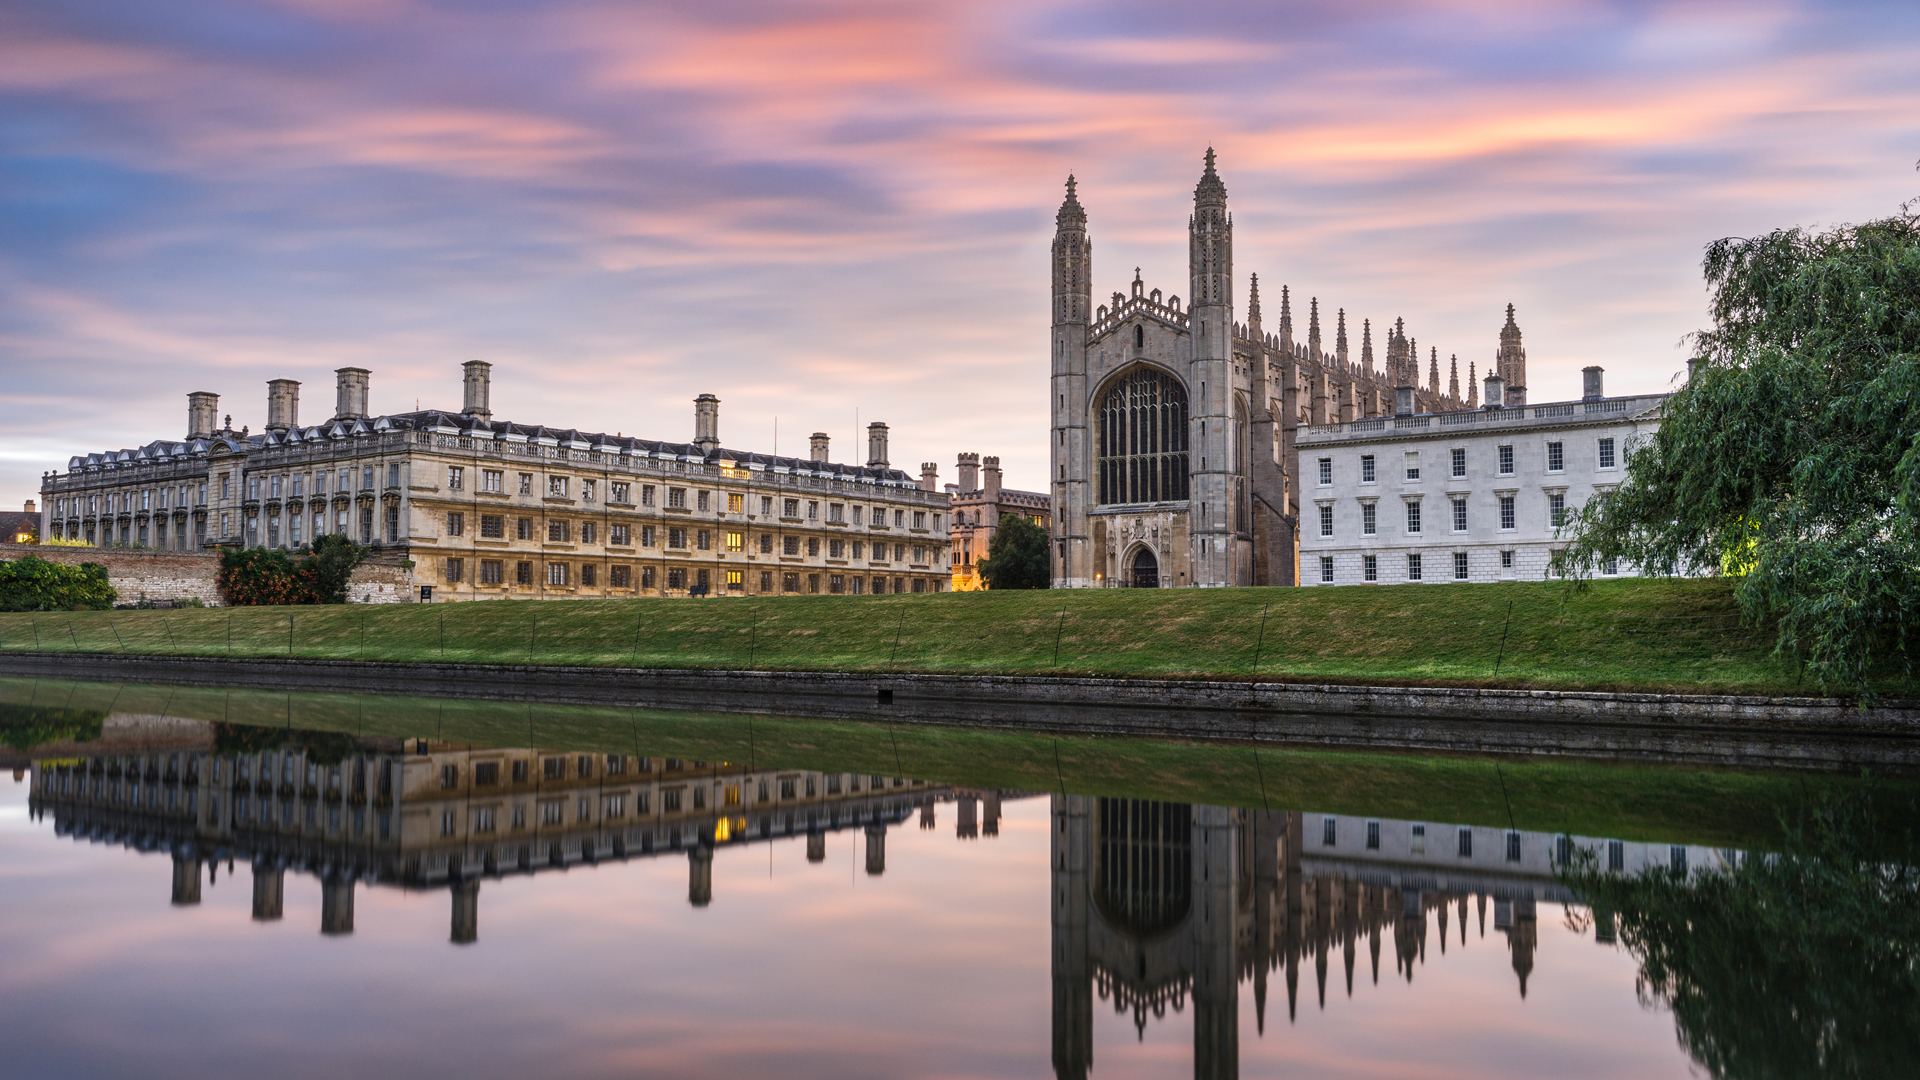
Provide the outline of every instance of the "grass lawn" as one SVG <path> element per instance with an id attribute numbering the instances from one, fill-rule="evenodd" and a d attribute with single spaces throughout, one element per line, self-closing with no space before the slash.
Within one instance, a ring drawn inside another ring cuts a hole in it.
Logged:
<path id="1" fill-rule="evenodd" d="M 1725 580 L 1624 579 L 1576 590 L 1562 583 L 1448 584 L 1294 588 L 1045 591 L 685 600 L 651 599 L 0 614 L 0 650 L 16 650 L 760 669 L 1247 678 L 1457 686 L 1813 694 L 1791 667 L 1770 658 L 1772 634 L 1742 626 Z"/>
<path id="2" fill-rule="evenodd" d="M 446 701 L 385 695 L 330 695 L 0 678 L 0 703 L 175 716 L 283 729 L 297 743 L 302 731 L 325 731 L 492 747 L 523 747 L 667 757 L 742 765 L 898 776 L 969 787 L 1101 795 L 1393 818 L 1651 841 L 1754 848 L 1778 846 L 1781 814 L 1792 816 L 1822 794 L 1861 783 L 1852 776 L 1570 761 L 1513 760 L 1374 752 L 1231 746 L 1160 740 L 1077 737 L 967 729 L 479 701 Z M 1920 780 L 1887 777 L 1875 786 L 1885 821 L 1911 821 L 1920 811 Z"/>

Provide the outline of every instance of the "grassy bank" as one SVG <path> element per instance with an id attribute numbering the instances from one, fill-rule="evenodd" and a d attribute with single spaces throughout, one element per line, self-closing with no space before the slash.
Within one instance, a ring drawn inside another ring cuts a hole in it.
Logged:
<path id="1" fill-rule="evenodd" d="M 1845 776 L 1556 761 L 1495 761 L 1469 757 L 1242 747 L 1136 739 L 1102 739 L 866 723 L 802 721 L 705 714 L 362 695 L 290 695 L 259 691 L 0 679 L 0 703 L 179 716 L 286 730 L 442 740 L 479 746 L 533 747 L 908 777 L 969 787 L 1073 793 L 1394 818 L 1645 840 L 1765 849 L 1779 844 L 1779 815 L 1860 780 Z M 1910 820 L 1920 809 L 1920 781 L 1893 778 L 1877 785 L 1887 820 Z"/>
<path id="2" fill-rule="evenodd" d="M 1314 589 L 1100 590 L 749 599 L 505 602 L 16 614 L 0 615 L 0 650 L 19 650 L 558 664 L 924 672 L 1250 677 L 1401 684 L 1745 692 L 1808 692 L 1790 668 L 1770 658 L 1771 635 L 1741 627 L 1727 582 L 1648 580 L 1603 581 L 1581 591 L 1557 583 L 1449 584 Z"/>

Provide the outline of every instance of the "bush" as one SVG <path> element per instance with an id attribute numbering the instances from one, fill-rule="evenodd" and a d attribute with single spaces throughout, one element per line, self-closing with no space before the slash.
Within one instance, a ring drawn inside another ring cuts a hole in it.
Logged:
<path id="1" fill-rule="evenodd" d="M 1046 531 L 1021 514 L 1008 514 L 1001 518 L 985 559 L 979 563 L 979 572 L 991 589 L 1045 589 L 1050 587 L 1049 541 Z"/>
<path id="2" fill-rule="evenodd" d="M 256 548 L 224 552 L 215 583 L 226 603 L 236 606 L 300 605 L 345 603 L 351 575 L 367 554 L 367 550 L 344 536 L 330 535 L 319 538 L 298 563 L 284 551 Z"/>
<path id="3" fill-rule="evenodd" d="M 109 583 L 105 568 L 92 562 L 74 566 L 49 562 L 32 554 L 17 560 L 0 564 L 0 611 L 103 610 L 110 608 L 117 594 Z"/>

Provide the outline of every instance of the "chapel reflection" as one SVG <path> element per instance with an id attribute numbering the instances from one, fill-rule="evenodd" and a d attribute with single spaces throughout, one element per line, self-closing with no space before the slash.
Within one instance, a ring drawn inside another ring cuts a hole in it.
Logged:
<path id="1" fill-rule="evenodd" d="M 1301 967 L 1310 966 L 1318 1008 L 1326 1009 L 1329 970 L 1338 970 L 1352 998 L 1363 951 L 1367 983 L 1379 985 L 1384 951 L 1396 977 L 1412 982 L 1432 947 L 1468 948 L 1470 923 L 1477 939 L 1486 939 L 1489 905 L 1496 937 L 1510 954 L 1518 996 L 1524 998 L 1534 969 L 1539 904 L 1572 902 L 1553 872 L 1577 850 L 1593 850 L 1606 870 L 1635 873 L 1654 863 L 1685 869 L 1737 858 L 1738 853 L 1438 823 L 1057 795 L 1052 797 L 1052 948 L 1054 1069 L 1061 1080 L 1079 1080 L 1092 1073 L 1094 997 L 1131 1016 L 1142 1037 L 1149 1022 L 1192 1006 L 1195 1077 L 1237 1077 L 1239 986 L 1252 982 L 1257 1034 L 1264 1038 L 1270 975 L 1284 978 L 1289 1021 L 1297 1016 Z M 1594 923 L 1596 941 L 1613 944 L 1612 923 L 1601 913 Z"/>
<path id="2" fill-rule="evenodd" d="M 784 769 L 659 757 L 543 749 L 485 748 L 424 739 L 373 739 L 172 721 L 157 737 L 151 729 L 86 745 L 88 755 L 37 759 L 32 769 L 29 810 L 64 836 L 169 854 L 174 862 L 172 903 L 199 904 L 203 884 L 243 863 L 252 871 L 253 919 L 272 922 L 282 917 L 287 872 L 312 874 L 321 881 L 323 935 L 351 934 L 356 890 L 360 885 L 449 891 L 452 942 L 477 941 L 479 890 L 484 880 L 641 858 L 684 855 L 689 862 L 688 900 L 698 908 L 713 901 L 713 860 L 718 849 L 805 836 L 809 862 L 824 861 L 829 833 L 859 834 L 867 875 L 885 874 L 887 832 L 918 813 L 921 828 L 935 827 L 937 802 L 959 801 L 961 839 L 978 837 L 980 805 L 985 804 L 985 835 L 997 834 L 1001 792 L 951 788 L 899 777 Z"/>

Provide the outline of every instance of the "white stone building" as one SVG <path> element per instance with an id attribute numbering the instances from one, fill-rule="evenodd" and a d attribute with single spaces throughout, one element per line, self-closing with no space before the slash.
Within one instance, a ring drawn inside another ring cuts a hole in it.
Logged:
<path id="1" fill-rule="evenodd" d="M 1624 478 L 1628 453 L 1657 429 L 1666 395 L 1604 397 L 1600 367 L 1586 368 L 1581 400 L 1532 405 L 1511 400 L 1499 374 L 1486 379 L 1486 407 L 1421 415 L 1404 399 L 1398 415 L 1302 428 L 1297 437 L 1301 513 L 1300 534 L 1301 584 L 1308 585 L 1458 581 L 1487 582 L 1544 579 L 1574 510 Z M 1632 573 L 1632 567 L 1616 564 L 1601 568 L 1603 574 Z"/>

